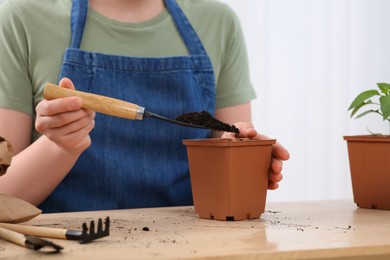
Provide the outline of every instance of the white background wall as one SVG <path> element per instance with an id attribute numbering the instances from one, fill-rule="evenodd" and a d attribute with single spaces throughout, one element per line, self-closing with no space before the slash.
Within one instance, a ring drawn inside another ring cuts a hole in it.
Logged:
<path id="1" fill-rule="evenodd" d="M 357 120 L 351 120 L 347 111 L 349 104 L 356 95 L 367 88 L 375 88 L 375 82 L 390 82 L 390 25 L 387 15 L 390 9 L 390 1 L 386 0 L 222 0 L 230 5 L 237 13 L 242 23 L 247 43 L 250 61 L 252 81 L 259 97 L 253 102 L 253 121 L 259 131 L 277 139 L 290 150 L 291 158 L 284 166 L 284 179 L 279 189 L 268 193 L 268 201 L 316 200 L 352 198 L 352 194 L 346 145 L 342 135 L 367 133 L 367 125 L 373 131 L 389 132 L 388 127 L 378 116 Z"/>
<path id="2" fill-rule="evenodd" d="M 253 121 L 259 131 L 277 139 L 288 148 L 292 158 L 284 164 L 284 178 L 279 189 L 268 193 L 268 201 L 340 199 L 353 198 L 349 171 L 347 150 L 343 135 L 354 134 L 367 134 L 367 126 L 373 131 L 388 133 L 390 127 L 377 115 L 365 119 L 351 120 L 347 109 L 354 97 L 366 88 L 376 88 L 376 82 L 390 82 L 390 27 L 387 14 L 390 9 L 390 1 L 384 0 L 224 0 L 236 11 L 241 20 L 247 42 L 251 68 L 252 81 L 259 97 L 253 103 Z"/>

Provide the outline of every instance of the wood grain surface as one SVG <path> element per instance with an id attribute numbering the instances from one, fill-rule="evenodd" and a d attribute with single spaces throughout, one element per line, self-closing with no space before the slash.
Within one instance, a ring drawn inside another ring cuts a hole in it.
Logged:
<path id="1" fill-rule="evenodd" d="M 80 244 L 76 241 L 51 240 L 65 248 L 60 254 L 48 255 L 25 249 L 4 241 L 0 240 L 0 259 L 42 259 L 46 258 L 67 259 L 390 259 L 390 211 L 360 209 L 351 201 L 314 201 L 310 202 L 268 203 L 265 211 L 258 220 L 224 221 L 200 219 L 191 206 L 186 207 L 158 208 L 107 211 L 43 214 L 25 223 L 31 225 L 57 227 L 69 229 L 79 229 L 83 222 L 88 222 L 109 216 L 111 219 L 111 233 L 109 237 L 103 238 L 88 244 Z"/>

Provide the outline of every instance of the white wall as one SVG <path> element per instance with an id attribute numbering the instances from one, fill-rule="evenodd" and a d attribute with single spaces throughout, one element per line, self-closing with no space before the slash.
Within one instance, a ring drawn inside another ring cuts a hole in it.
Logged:
<path id="1" fill-rule="evenodd" d="M 346 145 L 342 135 L 355 134 L 367 134 L 367 125 L 373 131 L 388 133 L 390 127 L 377 115 L 365 119 L 351 120 L 346 109 L 356 95 L 367 88 L 376 88 L 376 82 L 390 82 L 390 35 L 387 14 L 390 9 L 390 1 L 384 0 L 224 0 L 235 10 L 240 17 L 246 38 L 250 60 L 252 80 L 259 97 L 253 103 L 253 120 L 258 130 L 277 139 L 288 148 L 292 158 L 284 164 L 284 178 L 279 189 L 268 193 L 268 201 L 340 199 L 352 198 L 352 194 Z"/>

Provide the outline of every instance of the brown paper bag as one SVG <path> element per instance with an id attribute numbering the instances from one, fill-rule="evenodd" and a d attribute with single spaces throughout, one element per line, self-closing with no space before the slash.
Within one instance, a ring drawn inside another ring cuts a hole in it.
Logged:
<path id="1" fill-rule="evenodd" d="M 0 136 L 0 176 L 4 175 L 11 164 L 13 153 L 12 145 L 4 138 Z"/>
<path id="2" fill-rule="evenodd" d="M 39 215 L 42 211 L 33 205 L 25 201 L 15 197 L 8 195 L 0 194 L 0 222 L 9 223 L 18 223 L 27 221 Z"/>

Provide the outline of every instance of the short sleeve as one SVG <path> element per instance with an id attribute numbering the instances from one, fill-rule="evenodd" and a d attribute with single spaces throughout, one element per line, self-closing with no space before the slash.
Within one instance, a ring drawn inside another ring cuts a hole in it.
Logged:
<path id="1" fill-rule="evenodd" d="M 33 115 L 33 92 L 29 75 L 28 60 L 28 54 L 29 56 L 27 37 L 23 21 L 14 7 L 11 0 L 7 0 L 0 7 L 0 92 L 0 107 L 14 110 Z"/>
<path id="2" fill-rule="evenodd" d="M 248 102 L 256 97 L 254 89 L 250 80 L 249 66 L 246 45 L 240 22 L 236 14 L 228 7 L 226 7 L 225 14 L 227 16 L 226 20 L 226 31 L 224 35 L 225 39 L 225 49 L 223 53 L 221 68 L 217 83 L 217 108 L 219 108 L 242 104 Z"/>

